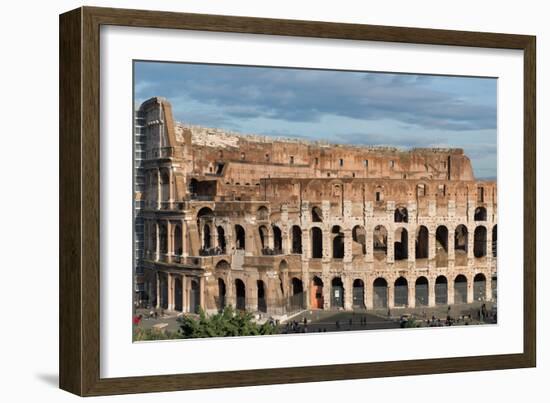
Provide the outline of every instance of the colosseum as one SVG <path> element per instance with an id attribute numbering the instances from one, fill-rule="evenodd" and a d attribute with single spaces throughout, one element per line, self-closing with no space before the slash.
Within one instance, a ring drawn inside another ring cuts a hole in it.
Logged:
<path id="1" fill-rule="evenodd" d="M 136 281 L 142 299 L 152 306 L 175 312 L 216 312 L 228 305 L 244 310 L 276 317 L 304 310 L 367 310 L 423 307 L 491 301 L 496 297 L 497 190 L 495 181 L 476 180 L 469 158 L 458 148 L 410 149 L 344 145 L 247 135 L 181 124 L 174 121 L 170 103 L 162 97 L 146 100 L 136 113 L 136 154 L 141 154 L 136 169 L 135 199 Z"/>

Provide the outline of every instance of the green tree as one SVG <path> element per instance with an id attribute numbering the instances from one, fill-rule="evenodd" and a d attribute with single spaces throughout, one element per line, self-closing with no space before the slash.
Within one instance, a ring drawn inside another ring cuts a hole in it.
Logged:
<path id="1" fill-rule="evenodd" d="M 188 316 L 183 316 L 177 319 L 180 325 L 179 332 L 180 337 L 185 338 L 224 337 L 231 336 L 265 335 L 278 333 L 275 325 L 268 322 L 262 324 L 258 324 L 254 322 L 252 313 L 247 312 L 235 311 L 231 306 L 227 306 L 222 312 L 209 316 L 202 310 L 200 310 L 198 319 Z"/>

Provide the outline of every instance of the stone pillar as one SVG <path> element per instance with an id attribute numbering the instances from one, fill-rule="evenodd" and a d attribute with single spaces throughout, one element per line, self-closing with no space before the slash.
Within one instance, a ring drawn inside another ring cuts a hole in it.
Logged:
<path id="1" fill-rule="evenodd" d="M 198 278 L 199 282 L 199 288 L 200 292 L 199 301 L 200 307 L 204 310 L 206 310 L 206 302 L 205 289 L 205 285 L 206 277 L 203 276 Z"/>
<path id="2" fill-rule="evenodd" d="M 166 223 L 167 233 L 167 261 L 170 262 L 172 261 L 172 258 L 174 254 L 173 252 L 174 250 L 174 240 L 171 221 L 167 219 Z"/>
<path id="3" fill-rule="evenodd" d="M 311 246 L 310 233 L 309 229 L 302 229 L 302 261 L 307 260 L 312 258 L 312 251 Z"/>
<path id="4" fill-rule="evenodd" d="M 160 228 L 158 224 L 159 223 L 155 221 L 154 225 L 156 230 L 155 231 L 156 240 L 155 245 L 156 243 L 155 254 L 155 259 L 153 260 L 158 261 L 160 258 Z"/>
<path id="5" fill-rule="evenodd" d="M 435 283 L 436 279 L 435 277 L 431 279 L 428 279 L 429 282 L 428 287 L 428 306 L 430 307 L 434 307 L 436 306 L 435 289 Z"/>
<path id="6" fill-rule="evenodd" d="M 229 273 L 225 279 L 226 283 L 226 305 L 229 306 L 235 307 L 236 305 L 236 300 L 234 290 L 234 286 L 232 277 Z"/>
<path id="7" fill-rule="evenodd" d="M 322 237 L 323 241 L 322 250 L 322 255 L 323 261 L 329 261 L 332 257 L 332 239 L 330 229 L 323 228 L 322 231 Z"/>
<path id="8" fill-rule="evenodd" d="M 186 295 L 187 297 L 186 282 L 186 278 L 184 275 L 180 275 L 182 291 L 181 296 L 181 302 L 182 312 L 187 312 Z"/>
<path id="9" fill-rule="evenodd" d="M 342 281 L 343 279 L 344 289 L 344 309 L 347 310 L 352 310 L 353 308 L 353 279 L 349 276 L 343 276 Z"/>
<path id="10" fill-rule="evenodd" d="M 170 311 L 174 310 L 174 280 L 172 274 L 168 273 L 167 275 L 168 287 L 168 310 Z"/>
<path id="11" fill-rule="evenodd" d="M 169 172 L 169 185 L 168 183 L 169 189 L 169 201 L 168 199 L 169 205 L 169 209 L 173 210 L 174 197 L 173 193 L 174 187 L 174 181 L 173 168 L 171 167 L 170 166 L 168 170 Z"/>
<path id="12" fill-rule="evenodd" d="M 181 235 L 182 233 L 181 240 L 181 248 L 182 252 L 181 256 L 183 257 L 187 257 L 188 256 L 187 243 L 187 236 L 188 230 L 187 223 L 184 218 L 180 220 L 181 230 Z"/>
<path id="13" fill-rule="evenodd" d="M 365 305 L 367 309 L 373 309 L 374 290 L 373 283 L 370 278 L 366 278 L 365 281 Z"/>
<path id="14" fill-rule="evenodd" d="M 474 245 L 475 227 L 468 227 L 468 234 L 467 241 L 468 246 L 467 247 L 467 255 L 468 261 L 469 261 L 474 258 Z"/>
<path id="15" fill-rule="evenodd" d="M 394 232 L 392 226 L 388 226 L 387 231 L 387 263 L 394 263 Z"/>
<path id="16" fill-rule="evenodd" d="M 453 305 L 455 302 L 454 283 L 454 280 L 452 279 L 448 279 L 447 287 L 448 295 L 448 305 Z"/>
<path id="17" fill-rule="evenodd" d="M 352 249 L 352 233 L 351 229 L 348 229 L 344 230 L 344 262 L 352 262 L 353 258 Z"/>
<path id="18" fill-rule="evenodd" d="M 157 194 L 157 209 L 161 209 L 161 193 L 162 195 L 161 188 L 161 181 L 160 168 L 157 168 L 156 170 L 156 174 Z"/>
<path id="19" fill-rule="evenodd" d="M 371 226 L 365 228 L 366 234 L 366 251 L 365 260 L 368 262 L 373 262 L 374 258 L 373 247 L 373 238 L 374 238 L 373 234 L 374 228 Z"/>
<path id="20" fill-rule="evenodd" d="M 387 292 L 388 298 L 388 308 L 391 309 L 395 307 L 395 303 L 394 305 L 395 300 L 395 296 L 394 291 L 395 291 L 393 282 L 388 282 L 388 294 Z"/>
<path id="21" fill-rule="evenodd" d="M 468 281 L 467 294 L 467 303 L 473 303 L 474 301 L 474 293 L 473 280 L 473 276 L 472 278 L 467 280 Z"/>
<path id="22" fill-rule="evenodd" d="M 408 281 L 408 307 L 411 308 L 415 308 L 416 304 L 416 298 L 415 294 L 416 288 L 415 290 L 415 285 L 414 281 Z"/>
<path id="23" fill-rule="evenodd" d="M 448 249 L 448 261 L 454 260 L 455 258 L 455 228 L 451 228 L 447 227 L 448 229 L 448 243 L 447 241 Z"/>
<path id="24" fill-rule="evenodd" d="M 486 274 L 486 295 L 485 297 L 486 301 L 491 301 L 493 300 L 492 289 L 492 277 L 490 273 L 490 269 L 489 267 L 488 274 Z"/>
<path id="25" fill-rule="evenodd" d="M 428 257 L 430 261 L 436 258 L 436 229 L 429 225 L 428 230 Z"/>
<path id="26" fill-rule="evenodd" d="M 245 279 L 246 283 L 245 284 L 246 292 L 245 305 L 247 310 L 254 312 L 258 311 L 258 303 L 257 284 L 258 276 L 251 276 Z"/>
<path id="27" fill-rule="evenodd" d="M 415 264 L 416 260 L 415 256 L 416 238 L 416 226 L 414 225 L 409 224 L 408 233 L 407 231 L 408 241 L 408 262 L 411 263 Z"/>
<path id="28" fill-rule="evenodd" d="M 486 241 L 486 267 L 490 269 L 492 261 L 493 260 L 492 249 L 492 227 L 490 231 L 489 229 L 489 225 L 486 226 L 487 229 L 486 232 L 487 236 Z"/>
<path id="29" fill-rule="evenodd" d="M 161 296 L 160 290 L 161 292 L 160 279 L 160 275 L 158 271 L 156 273 L 156 308 L 159 309 L 161 305 L 160 306 Z"/>

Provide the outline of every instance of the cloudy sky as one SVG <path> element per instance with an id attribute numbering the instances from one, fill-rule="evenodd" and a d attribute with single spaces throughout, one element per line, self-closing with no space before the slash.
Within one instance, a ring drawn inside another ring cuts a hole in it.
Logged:
<path id="1" fill-rule="evenodd" d="M 472 161 L 476 178 L 496 178 L 496 79 L 339 71 L 152 62 L 136 62 L 134 68 L 136 105 L 153 96 L 164 96 L 171 102 L 176 120 L 190 124 L 220 128 L 246 133 L 291 137 L 340 143 L 397 146 L 403 148 L 440 146 L 463 147 Z"/>

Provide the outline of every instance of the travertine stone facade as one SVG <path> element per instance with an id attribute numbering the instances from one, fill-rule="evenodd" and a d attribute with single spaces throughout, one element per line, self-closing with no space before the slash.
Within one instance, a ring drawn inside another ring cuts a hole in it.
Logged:
<path id="1" fill-rule="evenodd" d="M 475 180 L 469 159 L 461 149 L 415 149 L 404 151 L 392 148 L 347 146 L 239 135 L 218 130 L 179 125 L 174 122 L 170 104 L 162 98 L 152 98 L 144 103 L 139 111 L 145 122 L 143 130 L 146 140 L 144 161 L 145 191 L 135 196 L 143 200 L 144 240 L 144 288 L 152 304 L 169 310 L 192 312 L 201 307 L 212 313 L 229 304 L 239 308 L 279 315 L 302 309 L 380 309 L 462 303 L 493 299 L 496 277 L 497 193 L 496 182 Z"/>

